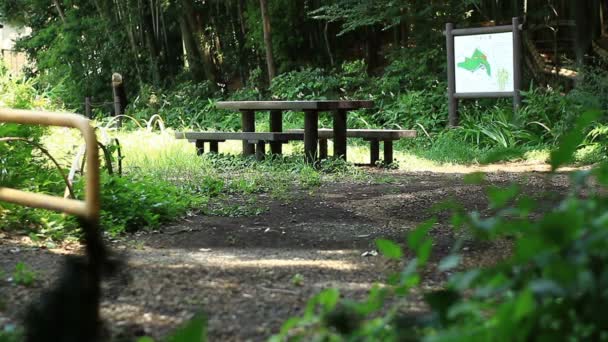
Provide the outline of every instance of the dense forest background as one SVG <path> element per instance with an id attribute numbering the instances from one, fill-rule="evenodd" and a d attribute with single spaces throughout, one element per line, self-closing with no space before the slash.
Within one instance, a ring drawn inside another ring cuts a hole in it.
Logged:
<path id="1" fill-rule="evenodd" d="M 418 129 L 420 138 L 411 142 L 428 157 L 428 147 L 467 146 L 461 153 L 438 153 L 442 162 L 446 154 L 457 161 L 478 160 L 481 152 L 497 147 L 522 151 L 554 144 L 583 110 L 590 108 L 608 109 L 608 39 L 605 18 L 608 14 L 606 1 L 525 0 L 511 1 L 479 0 L 331 0 L 279 0 L 79 1 L 0 0 L 0 17 L 11 24 L 32 27 L 32 34 L 17 42 L 17 48 L 26 52 L 32 62 L 27 74 L 37 89 L 65 109 L 85 113 L 85 98 L 89 97 L 98 118 L 107 117 L 114 111 L 111 79 L 113 72 L 122 74 L 128 97 L 127 114 L 138 120 L 148 120 L 158 114 L 169 127 L 206 129 L 239 130 L 239 116 L 216 110 L 213 103 L 218 100 L 372 99 L 375 103 L 375 109 L 355 112 L 349 116 L 349 127 Z M 457 27 L 508 25 L 516 15 L 523 22 L 524 108 L 515 116 L 508 100 L 463 100 L 460 107 L 460 130 L 451 133 L 443 130 L 447 126 L 445 24 L 452 21 Z M 301 117 L 287 115 L 285 128 L 302 128 Z M 591 143 L 603 139 L 603 134 L 591 136 Z M 321 117 L 323 127 L 330 118 Z"/>
<path id="2" fill-rule="evenodd" d="M 417 82 L 414 77 L 424 75 L 442 82 L 445 78 L 445 63 L 443 30 L 447 21 L 462 26 L 508 24 L 514 16 L 523 17 L 526 28 L 541 27 L 541 32 L 536 35 L 541 44 L 558 44 L 557 50 L 580 64 L 589 62 L 585 57 L 591 50 L 592 42 L 602 34 L 605 5 L 598 0 L 582 1 L 533 0 L 529 1 L 457 0 L 419 1 L 371 0 L 203 0 L 144 1 L 140 0 L 108 1 L 55 0 L 51 2 L 35 0 L 2 0 L 0 4 L 0 16 L 12 24 L 32 27 L 32 35 L 21 40 L 18 45 L 35 63 L 30 72 L 41 76 L 45 83 L 55 85 L 68 105 L 74 107 L 87 96 L 111 99 L 110 74 L 120 72 L 128 84 L 128 90 L 132 96 L 147 86 L 167 88 L 187 81 L 204 82 L 209 91 L 231 92 L 249 85 L 264 87 L 277 75 L 308 67 L 330 71 L 340 68 L 346 61 L 364 61 L 364 70 L 369 75 L 381 75 L 396 60 L 403 64 L 395 72 L 402 73 L 401 91 L 425 89 L 429 84 Z M 408 75 L 413 75 L 411 82 L 407 82 Z"/>
<path id="3" fill-rule="evenodd" d="M 296 99 L 373 99 L 376 108 L 349 112 L 348 127 L 415 128 L 419 136 L 394 144 L 401 158 L 385 167 L 400 168 L 399 162 L 471 164 L 513 161 L 549 162 L 551 171 L 564 166 L 597 164 L 577 174 L 546 201 L 535 188 L 522 183 L 521 189 L 537 193 L 529 197 L 516 186 L 501 188 L 510 178 L 488 187 L 488 211 L 473 210 L 455 201 L 444 204 L 452 210 L 449 221 L 456 229 L 464 228 L 449 253 L 440 254 L 439 271 L 459 270 L 470 240 L 481 243 L 470 250 L 494 252 L 488 241 L 512 241 L 513 257 L 497 264 L 454 273 L 445 288 L 425 294 L 430 316 L 397 316 L 409 297 L 400 297 L 386 316 L 380 313 L 387 293 L 403 296 L 416 287 L 415 297 L 420 297 L 423 273 L 432 255 L 434 220 L 421 223 L 407 238 L 407 250 L 388 240 L 376 240 L 377 251 L 406 267 L 389 280 L 391 288 L 373 287 L 365 301 L 337 306 L 342 294 L 332 288 L 313 296 L 301 318 L 289 319 L 281 331 L 283 338 L 305 335 L 335 338 L 336 333 L 370 340 L 402 340 L 426 336 L 438 340 L 505 340 L 527 340 L 533 337 L 549 340 L 606 340 L 605 289 L 608 284 L 605 188 L 608 184 L 608 26 L 608 0 L 520 0 L 147 0 L 0 0 L 0 19 L 13 25 L 30 27 L 33 33 L 17 42 L 17 49 L 26 52 L 32 63 L 24 75 L 10 75 L 0 62 L 0 107 L 84 112 L 85 97 L 92 98 L 97 127 L 107 151 L 101 182 L 101 226 L 110 237 L 140 230 L 153 230 L 194 210 L 204 214 L 230 217 L 258 215 L 268 209 L 253 194 L 289 201 L 294 186 L 306 192 L 323 184 L 351 179 L 370 184 L 352 164 L 329 159 L 312 166 L 302 162 L 296 141 L 291 155 L 259 162 L 231 154 L 197 156 L 187 142 L 175 140 L 173 128 L 239 130 L 240 115 L 215 109 L 215 100 Z M 524 105 L 514 113 L 510 99 L 461 100 L 459 126 L 447 128 L 445 23 L 466 27 L 510 24 L 515 15 L 523 22 Z M 66 181 L 39 151 L 44 145 L 60 154 L 58 170 L 69 168 L 78 138 L 62 131 L 0 123 L 0 136 L 29 144 L 0 144 L 0 185 L 49 194 L 64 194 Z M 0 231 L 26 233 L 30 240 L 50 248 L 58 241 L 79 237 L 78 222 L 69 216 L 2 203 L 0 207 Z M 112 74 L 120 73 L 126 83 L 129 118 L 120 129 L 113 122 Z M 302 127 L 302 116 L 285 113 L 285 129 Z M 467 185 L 492 185 L 476 172 L 462 178 Z M 72 184 L 75 198 L 83 198 L 84 181 L 78 179 Z M 362 140 L 350 143 L 351 152 L 368 155 Z M 311 281 L 297 274 L 287 277 L 295 287 Z M 454 180 L 451 170 L 444 183 L 455 184 L 469 195 L 477 195 Z M 394 180 L 382 177 L 378 182 L 399 190 Z M 419 197 L 426 208 L 432 204 L 423 188 Z M 331 117 L 322 114 L 319 124 L 329 128 Z M 267 116 L 259 115 L 257 125 L 264 130 Z M 412 211 L 411 207 L 402 206 L 389 212 Z M 346 319 L 357 323 L 354 327 L 339 325 Z M 225 239 L 231 246 L 237 241 L 232 234 Z M 14 274 L 27 274 L 21 264 Z M 447 192 L 439 181 L 442 200 Z M 9 306 L 0 295 L 0 308 Z M 417 183 L 407 174 L 407 184 Z"/>

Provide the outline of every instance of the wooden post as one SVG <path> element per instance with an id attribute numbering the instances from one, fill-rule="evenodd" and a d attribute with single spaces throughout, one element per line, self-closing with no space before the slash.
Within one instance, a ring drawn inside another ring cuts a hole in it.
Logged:
<path id="1" fill-rule="evenodd" d="M 448 99 L 449 121 L 449 127 L 455 127 L 459 124 L 458 109 L 458 104 L 457 100 L 454 95 L 456 91 L 455 68 L 454 41 L 454 37 L 452 32 L 453 28 L 453 23 L 447 23 L 445 35 L 446 35 L 447 59 L 448 67 L 447 66 L 448 76 Z M 386 141 L 385 144 L 386 147 Z"/>
<path id="2" fill-rule="evenodd" d="M 197 153 L 198 156 L 203 155 L 205 151 L 204 144 L 205 142 L 201 140 L 196 140 L 195 144 Z"/>
<path id="3" fill-rule="evenodd" d="M 304 146 L 305 158 L 308 163 L 313 163 L 316 161 L 317 153 L 318 127 L 318 112 L 315 110 L 304 110 L 305 117 L 304 128 Z"/>
<path id="4" fill-rule="evenodd" d="M 122 110 L 120 100 L 121 99 L 117 96 L 115 96 L 114 99 L 114 108 L 115 116 L 119 116 L 122 115 Z M 122 117 L 118 117 L 117 121 L 116 122 L 116 126 L 120 128 L 121 126 L 122 128 Z"/>
<path id="5" fill-rule="evenodd" d="M 327 159 L 328 155 L 328 140 L 326 139 L 319 139 L 319 159 L 322 160 Z"/>
<path id="6" fill-rule="evenodd" d="M 114 108 L 115 116 L 119 116 L 123 114 L 127 104 L 126 90 L 124 84 L 122 75 L 118 73 L 114 73 L 112 76 L 112 86 L 114 102 Z M 119 117 L 117 121 L 117 127 L 122 127 L 122 117 Z"/>
<path id="7" fill-rule="evenodd" d="M 210 141 L 209 143 L 210 149 L 210 153 L 215 153 L 217 154 L 219 152 L 218 141 Z"/>
<path id="8" fill-rule="evenodd" d="M 282 110 L 270 110 L 270 132 L 282 132 Z M 282 142 L 270 142 L 271 152 L 273 154 L 282 154 Z"/>
<path id="9" fill-rule="evenodd" d="M 339 109 L 334 112 L 333 130 L 334 138 L 334 157 L 339 158 L 346 160 L 347 150 L 347 139 L 346 135 L 347 125 L 347 114 L 346 110 Z"/>
<path id="10" fill-rule="evenodd" d="M 260 161 L 264 160 L 265 156 L 265 143 L 263 140 L 259 140 L 256 145 L 256 149 L 255 154 L 256 156 L 256 160 Z"/>
<path id="11" fill-rule="evenodd" d="M 90 119 L 92 118 L 92 109 L 91 98 L 87 96 L 86 98 L 85 96 L 85 104 L 84 102 L 85 108 L 85 116 Z"/>
<path id="12" fill-rule="evenodd" d="M 375 166 L 377 161 L 379 160 L 379 141 L 375 139 L 371 139 L 373 140 L 370 140 L 370 165 Z M 386 147 L 386 142 L 385 145 Z"/>
<path id="13" fill-rule="evenodd" d="M 255 112 L 251 110 L 242 110 L 242 132 L 255 132 Z M 243 143 L 243 156 L 249 156 L 255 154 L 255 148 L 254 144 L 250 144 L 248 141 L 244 140 Z"/>
<path id="14" fill-rule="evenodd" d="M 519 27 L 519 18 L 517 17 L 512 18 L 513 32 L 513 57 L 514 61 L 513 68 L 513 78 L 514 86 L 513 105 L 514 111 L 517 112 L 520 107 L 522 103 L 521 92 L 522 63 L 521 52 L 521 33 Z"/>
<path id="15" fill-rule="evenodd" d="M 387 140 L 388 141 L 384 141 L 384 163 L 387 165 L 393 163 L 393 141 Z"/>

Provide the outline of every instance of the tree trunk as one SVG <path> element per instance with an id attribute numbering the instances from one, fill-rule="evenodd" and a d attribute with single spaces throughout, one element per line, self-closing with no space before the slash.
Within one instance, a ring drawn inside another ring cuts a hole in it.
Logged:
<path id="1" fill-rule="evenodd" d="M 574 17 L 576 25 L 575 31 L 576 33 L 574 45 L 576 60 L 577 64 L 582 65 L 585 63 L 585 55 L 591 47 L 592 30 L 590 16 L 593 12 L 588 9 L 590 4 L 586 1 L 578 1 L 573 5 Z"/>
<path id="2" fill-rule="evenodd" d="M 187 33 L 184 37 L 184 44 L 186 47 L 188 62 L 197 64 L 199 65 L 190 64 L 191 67 L 195 67 L 197 73 L 201 70 L 204 74 L 205 78 L 212 82 L 211 86 L 215 88 L 217 84 L 218 75 L 217 74 L 217 68 L 215 67 L 211 53 L 212 44 L 202 30 L 203 25 L 195 20 L 195 10 L 193 6 L 191 0 L 181 0 L 182 10 L 181 17 L 185 19 L 185 23 L 179 23 L 182 28 L 182 34 Z M 186 29 L 184 33 L 184 28 Z"/>
<path id="3" fill-rule="evenodd" d="M 326 22 L 325 24 L 323 34 L 324 32 L 324 39 L 326 48 L 330 62 L 330 65 L 333 67 L 335 63 L 334 60 L 333 54 L 332 53 L 330 44 L 329 39 L 328 30 L 329 22 Z"/>
<path id="4" fill-rule="evenodd" d="M 201 61 L 201 57 L 197 47 L 195 38 L 189 25 L 184 13 L 184 15 L 181 15 L 179 21 L 181 32 L 186 58 L 192 77 L 194 81 L 201 81 L 205 79 L 204 70 Z"/>
<path id="5" fill-rule="evenodd" d="M 376 28 L 373 26 L 367 26 L 366 29 L 365 57 L 367 65 L 367 72 L 371 75 L 378 65 L 378 51 L 380 47 L 379 44 Z"/>
<path id="6" fill-rule="evenodd" d="M 268 11 L 267 0 L 260 0 L 261 13 L 263 22 L 264 40 L 266 52 L 266 60 L 268 72 L 269 85 L 276 74 L 276 70 L 274 62 L 272 47 L 271 25 L 269 16 Z"/>
<path id="7" fill-rule="evenodd" d="M 149 59 L 149 69 L 151 73 L 153 83 L 156 85 L 160 85 L 160 78 L 161 80 L 159 65 L 159 56 L 156 38 L 155 39 L 154 22 L 154 8 L 148 3 L 144 0 L 144 10 L 142 14 L 141 22 L 143 25 L 142 30 L 144 31 L 146 46 L 148 51 Z"/>
<path id="8" fill-rule="evenodd" d="M 58 1 L 59 0 L 53 0 L 53 3 L 56 8 L 57 11 L 63 23 L 64 25 L 66 21 L 65 15 Z"/>

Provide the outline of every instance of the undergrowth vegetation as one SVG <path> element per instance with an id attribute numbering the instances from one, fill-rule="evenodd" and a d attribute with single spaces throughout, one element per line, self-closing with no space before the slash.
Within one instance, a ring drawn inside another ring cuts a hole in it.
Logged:
<path id="1" fill-rule="evenodd" d="M 608 221 L 605 213 L 608 166 L 605 162 L 591 170 L 573 173 L 571 180 L 573 186 L 552 209 L 538 213 L 538 203 L 513 185 L 507 188 L 489 187 L 487 193 L 490 208 L 494 214 L 486 218 L 476 211 L 468 212 L 458 203 L 437 204 L 437 210 L 447 209 L 452 212 L 451 222 L 456 230 L 467 232 L 454 242 L 449 255 L 439 260 L 433 257 L 433 240 L 429 233 L 436 220 L 430 219 L 408 234 L 404 242 L 376 239 L 377 248 L 386 258 L 403 262 L 404 268 L 384 281 L 389 285 L 373 287 L 366 299 L 359 301 L 342 298 L 338 289 L 326 289 L 312 298 L 301 316 L 290 318 L 271 340 L 360 341 L 457 341 L 606 340 L 608 336 L 606 320 L 601 313 L 608 301 L 606 293 L 606 274 Z M 472 238 L 483 243 L 508 239 L 512 244 L 514 253 L 505 259 L 486 267 L 466 268 L 462 266 L 464 241 Z M 600 116 L 600 112 L 587 112 L 577 120 L 573 130 L 564 134 L 550 157 L 553 171 L 573 160 L 575 151 L 584 138 L 584 129 Z M 445 273 L 449 279 L 441 289 L 429 290 L 421 287 L 425 269 Z M 428 308 L 423 313 L 406 310 L 409 296 L 421 292 Z M 473 174 L 467 177 L 470 184 L 484 183 L 483 174 Z"/>
<path id="2" fill-rule="evenodd" d="M 169 90 L 144 86 L 128 108 L 123 131 L 114 131 L 106 113 L 96 112 L 105 144 L 116 136 L 124 148 L 124 171 L 123 177 L 107 174 L 102 179 L 104 206 L 102 219 L 109 233 L 116 234 L 145 227 L 154 228 L 195 208 L 207 214 L 240 215 L 260 213 L 265 208 L 252 199 L 228 206 L 220 205 L 224 200 L 252 193 L 269 192 L 276 198 L 287 198 L 293 187 L 313 187 L 321 184 L 321 178 L 344 174 L 357 175 L 352 167 L 328 161 L 318 169 L 311 168 L 296 157 L 275 157 L 259 162 L 229 155 L 197 157 L 186 144 L 176 142 L 167 129 L 238 130 L 241 122 L 238 114 L 214 109 L 217 100 L 270 99 L 295 100 L 310 99 L 373 99 L 376 109 L 355 111 L 348 116 L 349 127 L 417 129 L 419 138 L 397 142 L 396 151 L 408 151 L 422 158 L 442 163 L 481 163 L 545 157 L 562 135 L 570 130 L 582 107 L 595 106 L 605 113 L 608 105 L 602 96 L 608 87 L 604 70 L 585 70 L 576 90 L 564 95 L 558 90 L 531 86 L 524 94 L 525 106 L 514 114 L 510 102 L 503 100 L 464 100 L 460 108 L 460 127 L 445 130 L 446 120 L 445 81 L 437 81 L 444 72 L 440 55 L 434 50 L 403 49 L 390 54 L 382 74 L 369 77 L 363 60 L 349 61 L 331 70 L 308 67 L 278 75 L 268 90 L 264 90 L 260 69 L 255 69 L 250 76 L 248 85 L 236 91 L 216 90 L 207 82 L 194 83 L 184 82 Z M 2 142 L 0 146 L 2 162 L 0 180 L 3 185 L 38 192 L 61 194 L 65 187 L 62 177 L 37 147 L 19 142 Z M 0 211 L 1 226 L 5 229 L 31 231 L 44 237 L 60 238 L 76 229 L 76 222 L 54 213 L 2 204 Z M 5 107 L 62 110 L 60 92 L 50 88 L 42 89 L 35 78 L 15 78 L 2 69 L 0 73 L 1 103 Z M 42 138 L 47 130 L 42 128 L 0 124 L 0 134 L 5 137 L 26 137 L 38 144 L 59 148 L 59 158 L 65 167 L 71 164 L 74 151 L 57 147 L 82 144 L 76 137 L 71 140 Z M 603 116 L 585 131 L 586 137 L 579 146 L 575 162 L 594 163 L 605 159 L 608 129 Z M 284 119 L 286 128 L 302 128 L 302 114 L 287 112 Z M 257 126 L 263 130 L 267 125 L 267 115 L 259 114 Z M 321 115 L 321 126 L 331 127 L 331 115 Z M 76 182 L 77 195 L 81 193 L 82 183 Z M 292 148 L 296 152 L 302 147 L 296 143 Z M 65 137 L 63 132 L 50 137 Z M 157 127 L 163 134 L 153 133 Z M 364 144 L 353 139 L 354 145 Z M 238 150 L 226 151 L 236 154 Z"/>
<path id="3" fill-rule="evenodd" d="M 183 83 L 170 90 L 144 88 L 128 111 L 129 115 L 141 119 L 147 119 L 156 114 L 163 118 L 167 127 L 233 131 L 240 130 L 240 117 L 234 112 L 215 109 L 214 103 L 221 100 L 250 100 L 365 99 L 374 100 L 376 108 L 351 112 L 348 118 L 348 128 L 379 128 L 414 129 L 418 131 L 418 139 L 398 142 L 397 149 L 410 150 L 421 156 L 441 162 L 466 163 L 493 161 L 497 151 L 511 151 L 506 160 L 521 159 L 526 152 L 550 149 L 561 135 L 570 129 L 579 112 L 587 108 L 594 108 L 605 112 L 608 108 L 604 96 L 608 87 L 608 72 L 599 68 L 583 69 L 575 90 L 565 94 L 562 90 L 536 86 L 532 82 L 523 93 L 524 106 L 514 114 L 510 100 L 483 99 L 460 101 L 460 125 L 455 129 L 447 129 L 447 102 L 445 98 L 444 64 L 437 50 L 405 49 L 393 52 L 387 56 L 387 64 L 382 73 L 376 76 L 369 76 L 363 60 L 350 61 L 332 69 L 306 67 L 278 75 L 266 91 L 262 82 L 259 69 L 254 70 L 247 86 L 231 92 L 224 89 L 216 91 L 206 83 Z M 596 143 L 606 136 L 601 128 L 605 119 L 599 119 L 596 126 L 588 129 L 589 136 L 577 161 L 590 164 L 604 159 Z M 284 118 L 286 128 L 301 128 L 304 124 L 302 114 L 287 112 Z M 257 115 L 257 126 L 262 129 L 268 126 L 267 114 Z M 322 114 L 320 126 L 331 127 L 331 116 Z M 446 153 L 446 145 L 456 149 L 456 153 Z M 418 63 L 422 59 L 428 63 Z"/>

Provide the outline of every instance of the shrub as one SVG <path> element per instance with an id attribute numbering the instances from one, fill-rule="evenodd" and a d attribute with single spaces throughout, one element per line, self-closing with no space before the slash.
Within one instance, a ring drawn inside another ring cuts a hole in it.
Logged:
<path id="1" fill-rule="evenodd" d="M 111 176 L 104 173 L 101 178 L 101 224 L 104 229 L 113 235 L 145 229 L 157 228 L 161 223 L 177 218 L 185 213 L 187 209 L 198 204 L 198 198 L 184 192 L 172 184 L 162 180 L 143 177 L 123 177 Z M 84 191 L 83 180 L 76 183 L 76 192 L 79 197 Z"/>
<path id="2" fill-rule="evenodd" d="M 433 265 L 433 272 L 450 272 L 448 280 L 442 289 L 428 291 L 422 295 L 429 309 L 425 312 L 406 313 L 404 303 L 419 285 L 432 254 L 433 242 L 429 234 L 436 220 L 427 221 L 408 234 L 405 243 L 413 256 L 401 271 L 388 277 L 388 287 L 374 286 L 364 301 L 342 300 L 337 289 L 324 290 L 309 301 L 302 316 L 289 319 L 272 341 L 281 341 L 287 338 L 313 340 L 362 340 L 413 341 L 418 340 L 451 341 L 604 340 L 608 338 L 608 324 L 602 312 L 608 303 L 608 294 L 603 290 L 608 284 L 608 227 L 607 210 L 608 164 L 604 163 L 589 171 L 580 171 L 573 174 L 569 193 L 562 196 L 561 201 L 549 209 L 539 207 L 537 199 L 521 194 L 515 184 L 505 188 L 488 187 L 487 194 L 492 215 L 485 217 L 477 211 L 467 213 L 459 203 L 447 203 L 441 206 L 452 210 L 451 222 L 456 229 L 467 229 L 467 234 L 460 234 L 449 254 Z M 485 267 L 465 269 L 461 266 L 463 241 L 472 238 L 481 241 L 509 240 L 513 246 L 511 256 Z M 576 147 L 584 138 L 583 129 L 600 115 L 590 112 L 580 116 L 573 130 L 561 137 L 559 147 L 551 154 L 553 170 L 572 160 Z M 388 259 L 401 260 L 405 255 L 401 244 L 379 238 L 376 242 L 378 250 Z M 466 181 L 478 184 L 484 182 L 480 174 L 473 174 Z"/>
<path id="3" fill-rule="evenodd" d="M 279 75 L 272 80 L 272 84 L 270 88 L 271 96 L 276 99 L 285 100 L 312 100 L 335 99 L 338 97 L 338 87 L 339 83 L 336 77 L 330 75 L 324 70 L 317 68 L 305 68 L 301 70 L 289 72 Z"/>

